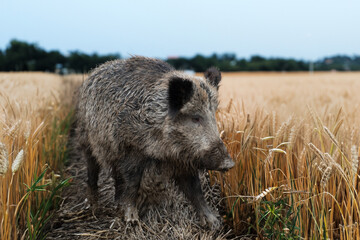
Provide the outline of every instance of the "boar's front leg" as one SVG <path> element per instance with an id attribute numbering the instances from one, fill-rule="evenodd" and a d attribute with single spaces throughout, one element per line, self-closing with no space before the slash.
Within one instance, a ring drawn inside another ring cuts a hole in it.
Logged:
<path id="1" fill-rule="evenodd" d="M 189 173 L 180 175 L 175 177 L 176 183 L 181 191 L 183 191 L 185 195 L 191 202 L 196 209 L 198 213 L 200 218 L 200 222 L 203 226 L 208 225 L 212 229 L 218 229 L 220 226 L 220 222 L 217 218 L 212 212 L 210 208 L 207 204 L 205 200 L 202 192 L 200 180 L 197 172 L 195 173 Z"/>
<path id="2" fill-rule="evenodd" d="M 128 154 L 124 160 L 125 161 L 120 161 L 118 165 L 113 170 L 113 175 L 115 179 L 115 201 L 121 201 L 121 204 L 124 211 L 124 217 L 126 222 L 137 222 L 139 218 L 138 213 L 138 207 L 136 203 L 139 196 L 138 191 L 139 191 L 140 183 L 143 173 L 145 167 L 143 163 L 144 158 L 135 154 Z"/>

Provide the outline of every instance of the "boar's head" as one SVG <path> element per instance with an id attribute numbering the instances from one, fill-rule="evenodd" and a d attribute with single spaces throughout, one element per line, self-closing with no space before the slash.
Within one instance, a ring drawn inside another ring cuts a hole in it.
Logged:
<path id="1" fill-rule="evenodd" d="M 198 168 L 224 171 L 233 167 L 234 163 L 230 157 L 223 142 L 220 138 L 216 121 L 215 115 L 218 105 L 218 90 L 221 79 L 221 75 L 218 69 L 214 68 L 210 68 L 205 72 L 204 77 L 194 77 L 179 73 L 178 72 L 169 78 L 168 93 L 168 102 L 169 110 L 166 125 L 166 135 L 170 143 L 169 151 L 176 154 L 177 158 Z"/>

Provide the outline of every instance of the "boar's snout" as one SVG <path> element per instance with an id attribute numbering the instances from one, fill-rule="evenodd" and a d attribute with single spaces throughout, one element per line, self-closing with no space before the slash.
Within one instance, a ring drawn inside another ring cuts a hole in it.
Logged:
<path id="1" fill-rule="evenodd" d="M 231 158 L 223 142 L 221 140 L 212 145 L 212 147 L 207 152 L 204 157 L 203 162 L 203 167 L 208 170 L 225 171 L 226 171 L 232 168 L 235 164 Z"/>
<path id="2" fill-rule="evenodd" d="M 235 164 L 233 160 L 229 157 L 228 157 L 224 159 L 220 164 L 217 170 L 220 171 L 226 171 L 234 167 Z"/>

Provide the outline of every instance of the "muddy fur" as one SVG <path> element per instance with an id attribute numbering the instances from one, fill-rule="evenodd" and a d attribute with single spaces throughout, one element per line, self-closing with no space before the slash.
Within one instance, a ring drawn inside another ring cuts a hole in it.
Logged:
<path id="1" fill-rule="evenodd" d="M 88 170 L 88 184 L 92 202 L 95 207 L 98 197 L 98 179 L 100 168 L 110 168 L 115 187 L 115 199 L 119 204 L 119 208 L 123 210 L 125 220 L 129 222 L 138 221 L 138 211 L 143 209 L 152 198 L 165 188 L 167 180 L 171 178 L 193 205 L 199 214 L 201 224 L 214 229 L 220 227 L 220 222 L 206 203 L 202 191 L 198 172 L 205 169 L 216 170 L 226 170 L 232 167 L 233 163 L 219 135 L 215 118 L 215 114 L 218 104 L 218 85 L 221 79 L 221 74 L 217 69 L 212 68 L 204 74 L 206 78 L 190 76 L 175 70 L 168 64 L 159 60 L 141 57 L 133 57 L 127 60 L 117 60 L 105 63 L 94 70 L 79 89 L 76 113 L 76 140 L 79 152 L 86 161 Z"/>

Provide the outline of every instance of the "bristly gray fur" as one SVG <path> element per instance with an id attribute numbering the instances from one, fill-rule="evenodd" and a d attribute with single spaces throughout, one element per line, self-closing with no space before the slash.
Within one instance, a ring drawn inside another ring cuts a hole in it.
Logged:
<path id="1" fill-rule="evenodd" d="M 135 221 L 138 216 L 137 212 L 146 198 L 142 194 L 144 185 L 148 190 L 150 185 L 145 182 L 152 170 L 157 169 L 158 174 L 153 173 L 157 183 L 172 178 L 193 204 L 199 213 L 202 224 L 207 224 L 212 228 L 216 228 L 220 224 L 207 205 L 202 194 L 198 173 L 199 169 L 226 170 L 234 165 L 224 145 L 219 136 L 215 118 L 215 114 L 218 104 L 218 88 L 220 72 L 216 69 L 210 69 L 211 74 L 205 73 L 206 78 L 190 76 L 180 71 L 176 71 L 173 67 L 162 61 L 150 58 L 140 57 L 133 57 L 126 60 L 117 60 L 108 62 L 95 69 L 79 89 L 76 117 L 77 126 L 76 135 L 79 147 L 88 164 L 88 182 L 89 188 L 95 203 L 97 198 L 97 183 L 100 166 L 111 168 L 113 177 L 115 181 L 115 199 L 120 202 L 125 214 L 125 221 Z"/>

